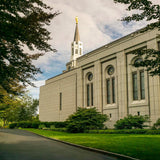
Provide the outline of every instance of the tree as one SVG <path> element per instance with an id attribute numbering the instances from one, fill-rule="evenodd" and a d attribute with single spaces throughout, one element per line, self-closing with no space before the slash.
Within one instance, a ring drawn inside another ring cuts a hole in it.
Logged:
<path id="1" fill-rule="evenodd" d="M 114 0 L 115 3 L 120 3 L 125 4 L 128 6 L 127 9 L 129 11 L 135 10 L 139 10 L 140 12 L 130 15 L 132 16 L 127 16 L 123 18 L 122 17 L 122 21 L 130 22 L 132 21 L 136 21 L 147 20 L 145 21 L 157 20 L 157 22 L 156 23 L 152 23 L 148 25 L 144 28 L 140 30 L 140 32 L 144 32 L 148 30 L 153 30 L 154 28 L 158 28 L 160 31 L 160 5 L 156 4 L 158 5 L 153 4 L 152 1 L 148 0 Z M 134 54 L 136 54 L 138 56 L 143 57 L 144 55 L 144 59 L 140 62 L 133 64 L 136 67 L 146 67 L 147 71 L 153 76 L 157 75 L 160 76 L 160 51 L 158 50 L 150 49 L 144 48 L 146 49 L 140 49 L 135 51 Z"/>
<path id="2" fill-rule="evenodd" d="M 0 45 L 0 85 L 3 89 L 9 93 L 16 94 L 21 93 L 16 89 L 18 85 L 19 86 L 30 85 L 35 86 L 30 80 L 35 80 L 35 75 L 41 72 L 39 68 L 35 67 L 32 62 L 33 60 L 37 60 L 39 56 L 43 55 L 47 52 L 53 52 L 57 51 L 47 42 L 51 39 L 49 30 L 48 32 L 45 26 L 48 26 L 53 18 L 59 14 L 59 12 L 53 12 L 51 8 L 45 4 L 42 0 L 1 0 L 0 3 Z M 29 54 L 24 51 L 24 47 L 29 47 L 27 48 L 31 51 L 39 50 L 39 53 Z"/>
<path id="3" fill-rule="evenodd" d="M 67 120 L 67 131 L 70 132 L 76 133 L 80 132 L 84 132 L 91 129 L 100 129 L 104 127 L 104 122 L 109 119 L 108 118 L 107 115 L 104 115 L 97 111 L 96 108 L 92 108 L 88 109 L 84 108 L 78 108 L 77 112 L 69 116 Z"/>
<path id="4" fill-rule="evenodd" d="M 16 97 L 14 96 L 10 97 L 5 96 L 5 102 L 1 103 L 0 104 L 0 118 L 2 121 L 3 119 L 4 125 L 8 122 L 15 122 L 26 121 L 39 120 L 35 117 L 37 117 L 37 112 L 39 101 L 37 99 L 33 99 L 28 95 L 26 95 L 22 97 Z"/>
<path id="5" fill-rule="evenodd" d="M 1 102 L 0 100 L 0 118 L 3 122 L 4 126 L 5 125 L 9 118 L 9 116 L 8 118 L 9 113 L 13 113 L 14 114 L 10 114 L 11 117 L 10 118 L 13 116 L 15 116 L 14 113 L 10 110 L 12 110 L 19 105 L 20 105 L 19 101 L 11 94 L 8 94 L 5 90 L 0 87 L 0 90 L 3 95 L 3 98 Z"/>

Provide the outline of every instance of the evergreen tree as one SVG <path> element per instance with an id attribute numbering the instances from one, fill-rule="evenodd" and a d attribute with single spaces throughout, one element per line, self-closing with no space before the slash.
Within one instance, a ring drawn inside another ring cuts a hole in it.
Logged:
<path id="1" fill-rule="evenodd" d="M 127 5 L 127 9 L 128 11 L 137 10 L 141 12 L 139 12 L 130 16 L 127 16 L 123 18 L 122 17 L 122 21 L 130 22 L 133 21 L 139 21 L 144 20 L 149 21 L 154 20 L 158 21 L 156 23 L 152 23 L 148 25 L 143 29 L 140 30 L 140 32 L 143 32 L 157 28 L 160 30 L 160 5 L 158 4 L 153 4 L 152 1 L 148 0 L 114 0 L 115 3 L 120 3 L 125 4 Z M 153 76 L 157 75 L 160 76 L 160 52 L 159 50 L 149 49 L 145 48 L 147 49 L 141 49 L 134 52 L 134 54 L 136 54 L 138 56 L 144 57 L 143 61 L 135 63 L 134 66 L 137 67 L 146 67 L 147 71 Z"/>

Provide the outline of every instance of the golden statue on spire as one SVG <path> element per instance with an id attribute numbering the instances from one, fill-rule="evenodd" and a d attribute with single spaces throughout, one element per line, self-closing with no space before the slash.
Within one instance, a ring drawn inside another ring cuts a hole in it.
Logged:
<path id="1" fill-rule="evenodd" d="M 76 23 L 77 25 L 78 23 L 78 17 L 77 16 L 75 17 Z"/>

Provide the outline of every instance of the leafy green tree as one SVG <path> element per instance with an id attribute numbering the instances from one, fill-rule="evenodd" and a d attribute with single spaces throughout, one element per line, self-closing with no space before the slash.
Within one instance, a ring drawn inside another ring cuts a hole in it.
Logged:
<path id="1" fill-rule="evenodd" d="M 22 97 L 16 97 L 8 99 L 5 103 L 0 103 L 0 119 L 3 120 L 4 124 L 4 125 L 8 122 L 14 122 L 27 121 L 38 120 L 37 117 L 37 112 L 39 101 L 36 99 L 32 99 L 30 96 L 26 95 Z"/>
<path id="2" fill-rule="evenodd" d="M 56 51 L 47 41 L 51 39 L 50 33 L 46 28 L 50 23 L 53 18 L 59 14 L 59 12 L 53 12 L 52 8 L 48 6 L 41 0 L 1 0 L 0 3 L 0 62 L 0 85 L 3 89 L 9 93 L 16 94 L 20 94 L 19 90 L 15 89 L 16 86 L 23 86 L 29 84 L 33 86 L 35 85 L 30 81 L 35 79 L 35 75 L 41 72 L 39 68 L 35 67 L 32 61 L 38 59 L 38 57 L 43 55 L 47 52 L 52 52 Z M 31 51 L 37 51 L 40 53 L 30 54 L 24 51 L 24 47 L 27 47 Z"/>
<path id="3" fill-rule="evenodd" d="M 146 126 L 143 124 L 146 122 L 149 122 L 149 117 L 147 116 L 142 116 L 134 115 L 136 116 L 130 115 L 126 117 L 124 117 L 124 118 L 117 121 L 115 125 L 114 125 L 116 129 L 128 129 L 137 128 L 141 129 Z"/>
<path id="4" fill-rule="evenodd" d="M 13 111 L 16 107 L 20 105 L 20 104 L 19 100 L 15 99 L 15 97 L 12 97 L 14 96 L 7 94 L 4 90 L 3 94 L 4 94 L 3 98 L 3 102 L 0 102 L 0 119 L 3 121 L 4 127 L 5 125 L 9 120 L 10 118 L 15 117 L 15 115 Z"/>
<path id="5" fill-rule="evenodd" d="M 133 21 L 139 21 L 144 20 L 149 21 L 154 20 L 158 21 L 156 23 L 152 23 L 148 25 L 143 29 L 140 30 L 140 32 L 144 32 L 149 30 L 153 30 L 154 28 L 158 28 L 160 31 L 160 5 L 158 4 L 153 4 L 152 1 L 148 0 L 114 0 L 115 3 L 119 3 L 126 4 L 127 6 L 127 10 L 130 11 L 135 10 L 140 11 L 136 13 L 131 15 L 132 16 L 127 16 L 123 18 L 122 17 L 122 21 L 130 22 Z M 134 54 L 136 54 L 138 56 L 144 57 L 143 61 L 135 63 L 134 66 L 137 67 L 146 67 L 147 71 L 153 76 L 157 75 L 160 76 L 160 52 L 159 50 L 149 49 L 145 48 L 147 49 L 141 49 L 134 52 Z"/>
<path id="6" fill-rule="evenodd" d="M 69 116 L 69 118 L 67 120 L 68 125 L 67 126 L 67 131 L 69 132 L 76 133 L 80 132 L 84 132 L 91 129 L 100 129 L 104 127 L 104 122 L 108 120 L 108 119 L 107 115 L 104 115 L 97 111 L 96 108 L 92 108 L 88 109 L 84 108 L 78 108 L 77 112 Z"/>

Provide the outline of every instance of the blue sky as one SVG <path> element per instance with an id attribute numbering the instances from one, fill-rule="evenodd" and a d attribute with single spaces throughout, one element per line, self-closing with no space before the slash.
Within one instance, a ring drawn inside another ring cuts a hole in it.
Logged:
<path id="1" fill-rule="evenodd" d="M 59 11 L 62 13 L 56 17 L 52 20 L 51 25 L 47 28 L 51 33 L 52 40 L 48 42 L 53 45 L 53 47 L 57 49 L 57 52 L 54 54 L 48 53 L 33 63 L 38 67 L 40 67 L 44 74 L 37 75 L 37 80 L 38 81 L 34 82 L 37 87 L 38 88 L 28 87 L 30 94 L 35 98 L 39 98 L 39 87 L 45 83 L 45 80 L 55 76 L 62 73 L 63 70 L 65 70 L 65 64 L 70 61 L 71 49 L 71 42 L 73 41 L 75 26 L 75 17 L 78 16 L 79 18 L 79 25 L 80 39 L 83 43 L 84 50 L 84 54 L 88 53 L 88 52 L 126 35 L 143 27 L 146 25 L 146 22 L 142 22 L 126 24 L 119 20 L 124 16 L 132 13 L 126 11 L 126 6 L 124 5 L 114 3 L 113 0 L 53 0 L 45 0 L 45 3 L 54 8 L 54 11 Z M 151 0 L 158 4 L 160 0 Z"/>

